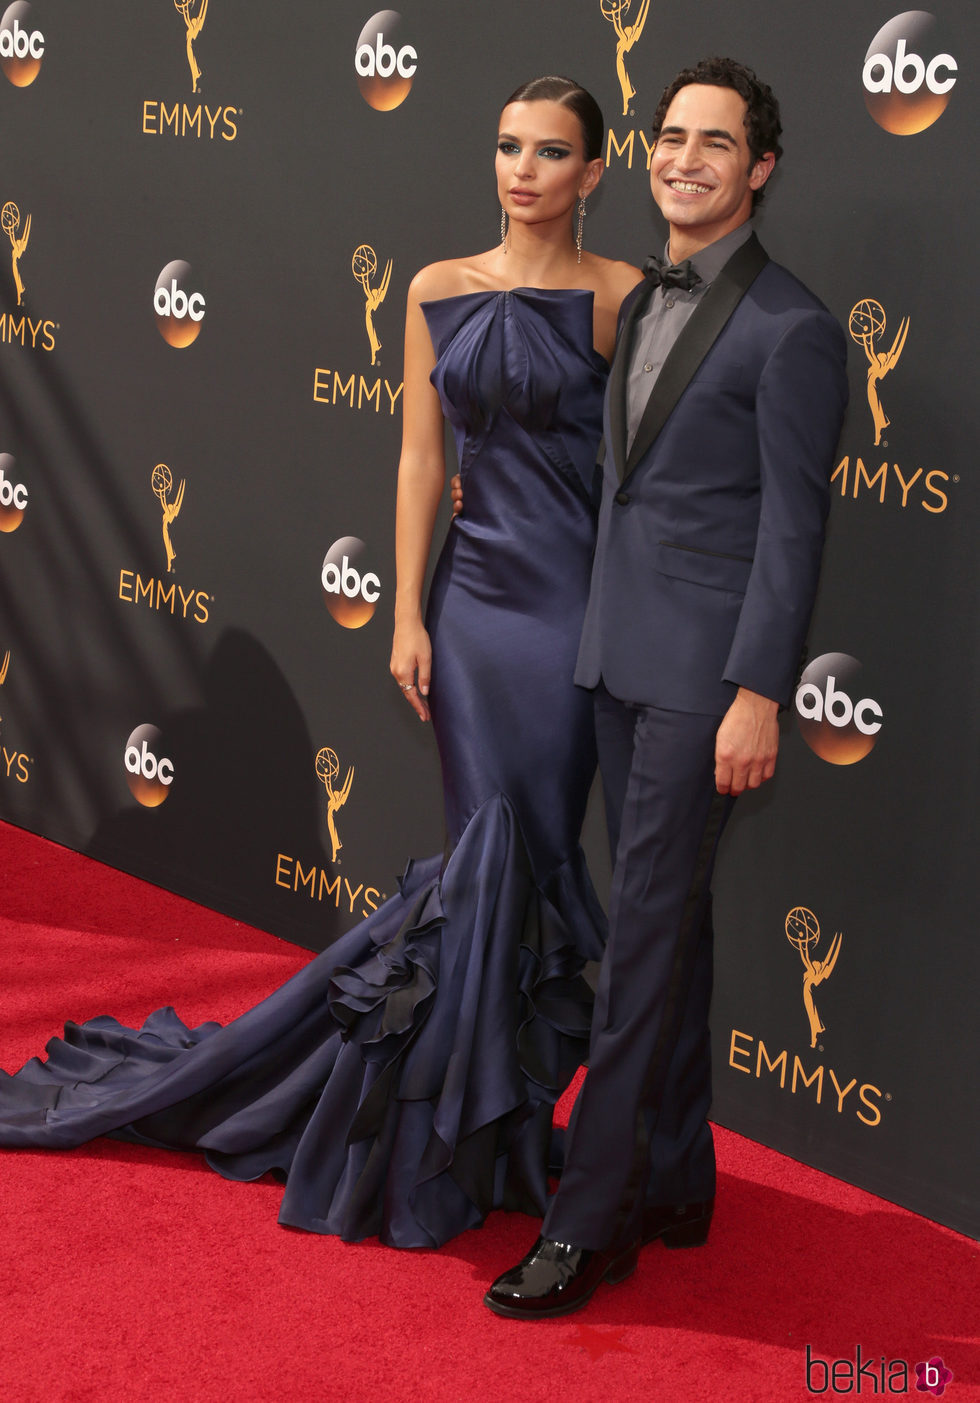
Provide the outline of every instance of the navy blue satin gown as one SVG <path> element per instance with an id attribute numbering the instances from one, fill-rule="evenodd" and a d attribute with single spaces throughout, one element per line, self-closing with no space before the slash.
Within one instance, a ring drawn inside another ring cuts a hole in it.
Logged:
<path id="1" fill-rule="evenodd" d="M 280 1222 L 353 1240 L 375 1235 L 398 1247 L 432 1247 L 481 1222 L 492 1207 L 545 1211 L 552 1107 L 587 1054 L 592 999 L 582 966 L 601 955 L 605 924 L 587 875 L 578 839 L 595 763 L 591 697 L 571 682 L 594 545 L 593 475 L 607 365 L 593 349 L 591 292 L 519 290 L 463 295 L 424 305 L 438 360 L 432 378 L 457 439 L 466 511 L 451 527 L 429 593 L 428 621 L 434 652 L 431 704 L 444 777 L 447 847 L 442 857 L 410 863 L 396 895 L 234 1023 L 187 1029 L 171 1008 L 156 1011 L 139 1031 L 106 1017 L 72 1025 L 14 1077 L 0 1074 L 0 1145 L 66 1148 L 105 1134 L 150 1145 L 202 1150 L 217 1172 L 246 1181 L 273 1170 L 286 1176 Z"/>

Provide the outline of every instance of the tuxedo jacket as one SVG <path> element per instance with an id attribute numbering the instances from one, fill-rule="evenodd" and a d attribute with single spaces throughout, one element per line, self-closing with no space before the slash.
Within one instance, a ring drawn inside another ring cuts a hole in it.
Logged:
<path id="1" fill-rule="evenodd" d="M 722 715 L 741 685 L 785 704 L 794 686 L 816 590 L 829 498 L 829 479 L 847 397 L 845 338 L 837 321 L 797 279 L 769 259 L 753 235 L 729 260 L 688 321 L 658 374 L 632 446 L 627 453 L 627 383 L 635 326 L 651 295 L 642 285 L 625 315 L 609 380 L 604 411 L 605 450 L 596 555 L 575 680 L 588 688 L 600 682 L 617 698 L 677 711 Z"/>

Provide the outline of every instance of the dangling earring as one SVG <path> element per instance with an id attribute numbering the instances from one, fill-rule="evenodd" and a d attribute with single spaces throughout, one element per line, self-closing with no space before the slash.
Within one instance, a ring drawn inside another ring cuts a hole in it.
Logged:
<path id="1" fill-rule="evenodd" d="M 506 212 L 503 206 L 501 206 L 500 241 L 506 255 L 508 251 L 507 244 L 508 220 Z"/>
<path id="2" fill-rule="evenodd" d="M 585 197 L 580 197 L 577 211 L 578 217 L 576 237 L 575 241 L 577 250 L 577 262 L 580 264 L 582 260 L 583 236 L 583 228 L 586 211 Z"/>

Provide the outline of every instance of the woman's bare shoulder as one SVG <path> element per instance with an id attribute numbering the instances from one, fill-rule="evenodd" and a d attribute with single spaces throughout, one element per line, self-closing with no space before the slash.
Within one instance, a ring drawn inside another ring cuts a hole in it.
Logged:
<path id="1" fill-rule="evenodd" d="M 493 279 L 487 264 L 491 254 L 484 253 L 476 255 L 439 261 L 425 266 L 413 277 L 409 290 L 409 296 L 419 302 L 440 300 L 445 298 L 484 291 L 491 287 Z"/>
<path id="2" fill-rule="evenodd" d="M 643 278 L 643 273 L 639 268 L 624 261 L 605 259 L 597 259 L 601 284 L 612 301 L 621 302 L 628 294 Z"/>

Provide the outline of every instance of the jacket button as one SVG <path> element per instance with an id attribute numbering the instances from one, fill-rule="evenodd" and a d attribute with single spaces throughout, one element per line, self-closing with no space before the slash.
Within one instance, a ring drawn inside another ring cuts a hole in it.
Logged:
<path id="1" fill-rule="evenodd" d="M 621 491 L 615 494 L 614 501 L 620 505 L 625 505 L 629 503 L 630 497 L 628 493 L 623 491 Z"/>

